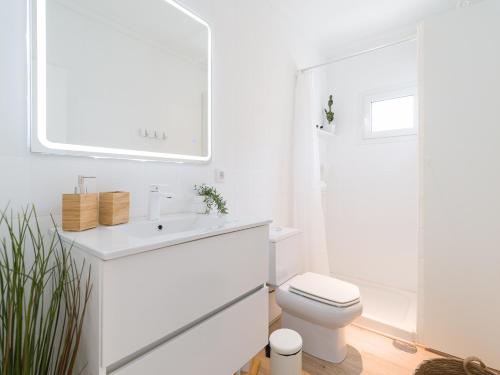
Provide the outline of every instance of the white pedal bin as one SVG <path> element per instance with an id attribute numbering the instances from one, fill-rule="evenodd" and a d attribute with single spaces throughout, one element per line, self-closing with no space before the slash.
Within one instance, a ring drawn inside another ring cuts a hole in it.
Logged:
<path id="1" fill-rule="evenodd" d="M 295 331 L 288 329 L 279 329 L 271 334 L 270 338 L 269 338 L 271 350 L 271 358 L 270 375 L 302 375 L 302 337 Z"/>

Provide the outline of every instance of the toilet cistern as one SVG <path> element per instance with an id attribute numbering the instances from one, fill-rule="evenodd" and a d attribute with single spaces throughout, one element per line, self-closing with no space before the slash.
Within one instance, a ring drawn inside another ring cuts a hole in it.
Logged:
<path id="1" fill-rule="evenodd" d="M 169 193 L 165 193 L 160 190 L 165 189 L 167 185 L 153 184 L 149 186 L 148 205 L 148 220 L 152 221 L 156 221 L 160 219 L 161 203 L 161 198 L 169 199 L 173 199 L 173 194 Z"/>

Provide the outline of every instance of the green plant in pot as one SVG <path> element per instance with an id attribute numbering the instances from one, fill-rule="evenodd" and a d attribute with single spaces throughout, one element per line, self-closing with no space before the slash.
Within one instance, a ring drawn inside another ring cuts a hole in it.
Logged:
<path id="1" fill-rule="evenodd" d="M 205 213 L 208 214 L 215 208 L 219 214 L 223 215 L 228 213 L 228 208 L 227 210 L 226 202 L 223 198 L 221 194 L 213 187 L 205 184 L 195 185 L 195 190 L 199 196 L 203 197 L 203 201 L 206 206 Z"/>
<path id="2" fill-rule="evenodd" d="M 44 235 L 35 210 L 33 206 L 16 214 L 6 209 L 0 212 L 0 357 L 0 374 L 5 375 L 70 375 L 76 373 L 76 364 L 87 306 L 92 290 L 90 266 L 76 261 L 62 241 L 53 220 L 54 230 L 51 235 Z"/>
<path id="3" fill-rule="evenodd" d="M 327 109 L 324 109 L 324 110 L 328 124 L 329 122 L 330 126 L 334 119 L 334 112 L 332 111 L 333 103 L 333 96 L 331 95 L 329 95 L 329 99 L 327 103 L 328 107 L 328 111 Z"/>

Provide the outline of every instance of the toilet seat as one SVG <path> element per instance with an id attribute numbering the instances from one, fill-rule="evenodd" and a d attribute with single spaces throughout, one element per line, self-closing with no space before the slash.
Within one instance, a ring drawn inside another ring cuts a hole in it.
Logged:
<path id="1" fill-rule="evenodd" d="M 339 308 L 346 308 L 360 303 L 360 292 L 358 287 L 354 285 L 331 277 L 309 272 L 300 275 L 295 277 L 289 281 L 289 291 L 304 297 L 333 306 Z"/>
<path id="2" fill-rule="evenodd" d="M 362 304 L 361 300 L 351 306 L 345 307 L 338 307 L 331 304 L 322 302 L 317 299 L 310 298 L 292 291 L 290 287 L 293 278 L 276 289 L 276 301 L 283 311 L 300 318 L 330 329 L 345 327 L 362 313 Z"/>

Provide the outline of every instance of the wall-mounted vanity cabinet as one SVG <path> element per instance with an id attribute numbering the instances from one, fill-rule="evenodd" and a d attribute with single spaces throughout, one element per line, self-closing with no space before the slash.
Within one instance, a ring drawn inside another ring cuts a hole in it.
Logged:
<path id="1" fill-rule="evenodd" d="M 93 375 L 111 374 L 123 375 L 172 373 L 177 374 L 212 374 L 229 375 L 234 373 L 267 344 L 268 324 L 268 298 L 266 285 L 268 265 L 268 221 L 231 221 L 212 228 L 192 228 L 186 231 L 141 237 L 134 222 L 117 228 L 101 227 L 81 233 L 63 233 L 64 242 L 75 243 L 72 252 L 79 259 L 84 259 L 92 265 L 93 290 L 84 329 L 79 365 L 87 363 L 86 373 Z"/>

